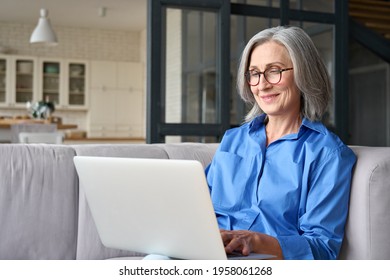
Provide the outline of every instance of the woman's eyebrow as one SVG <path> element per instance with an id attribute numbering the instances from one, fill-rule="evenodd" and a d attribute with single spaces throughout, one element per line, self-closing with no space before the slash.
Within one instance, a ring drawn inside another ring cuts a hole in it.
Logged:
<path id="1" fill-rule="evenodd" d="M 273 66 L 285 66 L 285 64 L 281 62 L 273 62 L 266 64 L 265 69 L 267 69 Z M 260 68 L 255 65 L 249 65 L 248 69 L 255 70 L 260 70 L 258 69 Z"/>

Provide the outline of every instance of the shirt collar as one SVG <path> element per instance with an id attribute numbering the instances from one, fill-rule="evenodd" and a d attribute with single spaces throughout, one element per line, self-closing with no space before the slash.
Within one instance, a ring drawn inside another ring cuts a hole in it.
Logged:
<path id="1" fill-rule="evenodd" d="M 252 132 L 257 131 L 260 127 L 265 125 L 266 114 L 262 114 L 254 118 L 249 124 L 249 131 Z"/>
<path id="2" fill-rule="evenodd" d="M 326 134 L 326 129 L 324 125 L 320 122 L 314 122 L 304 117 L 302 121 L 302 123 L 298 133 L 298 137 L 300 134 L 302 130 L 303 133 L 303 127 L 310 129 L 322 134 Z M 265 113 L 263 113 L 252 120 L 249 124 L 249 131 L 252 132 L 257 131 L 260 127 L 265 125 L 265 120 L 267 116 Z"/>
<path id="3" fill-rule="evenodd" d="M 322 134 L 326 134 L 326 128 L 321 122 L 315 121 L 314 122 L 307 119 L 308 118 L 303 118 L 301 126 L 301 129 L 303 125 L 304 126 L 310 129 Z"/>

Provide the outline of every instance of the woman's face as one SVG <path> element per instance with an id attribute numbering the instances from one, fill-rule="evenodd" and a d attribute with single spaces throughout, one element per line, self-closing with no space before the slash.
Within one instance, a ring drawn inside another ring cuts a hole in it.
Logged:
<path id="1" fill-rule="evenodd" d="M 264 75 L 262 73 L 258 85 L 250 86 L 252 92 L 259 107 L 270 117 L 289 117 L 294 118 L 300 114 L 300 93 L 294 81 L 293 70 L 283 71 L 279 84 L 271 84 L 264 79 Z M 250 58 L 248 70 L 252 73 L 263 72 L 271 68 L 280 69 L 293 68 L 292 62 L 285 47 L 275 42 L 270 41 L 256 47 L 253 51 Z"/>

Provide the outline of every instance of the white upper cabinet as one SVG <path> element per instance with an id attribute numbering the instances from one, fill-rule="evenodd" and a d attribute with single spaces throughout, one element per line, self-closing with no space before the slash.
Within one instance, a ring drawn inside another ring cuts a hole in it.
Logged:
<path id="1" fill-rule="evenodd" d="M 89 90 L 88 67 L 88 63 L 84 61 L 67 60 L 65 64 L 66 65 L 65 80 L 66 91 L 64 103 L 68 106 L 74 108 L 81 107 L 89 108 L 89 100 L 88 95 Z"/>
<path id="2" fill-rule="evenodd" d="M 63 76 L 64 68 L 63 64 L 61 60 L 49 59 L 40 59 L 39 64 L 39 84 L 40 100 L 51 101 L 57 106 L 58 106 L 62 103 L 60 99 L 63 92 Z"/>
<path id="3" fill-rule="evenodd" d="M 138 63 L 128 62 L 100 61 L 91 61 L 91 88 L 96 89 L 120 89 L 132 91 L 133 90 L 141 90 L 143 87 L 143 69 L 142 64 Z"/>
<path id="4" fill-rule="evenodd" d="M 88 63 L 85 61 L 63 59 L 41 58 L 39 61 L 39 86 L 40 100 L 50 101 L 54 103 L 58 109 L 88 109 Z"/>
<path id="5" fill-rule="evenodd" d="M 115 62 L 107 61 L 91 61 L 91 88 L 96 89 L 101 89 L 103 90 L 109 88 L 115 88 L 116 86 L 116 72 L 117 67 Z"/>
<path id="6" fill-rule="evenodd" d="M 27 102 L 35 101 L 38 97 L 37 61 L 36 57 L 20 56 L 0 56 L 0 106 L 10 108 L 14 107 L 17 108 L 21 108 L 25 107 Z"/>
<path id="7" fill-rule="evenodd" d="M 25 108 L 27 102 L 50 101 L 54 103 L 57 109 L 88 109 L 88 91 L 89 87 L 88 72 L 88 65 L 87 61 L 71 60 L 67 59 L 43 58 L 24 56 L 4 55 L 0 57 L 0 107 L 5 108 Z"/>
<path id="8" fill-rule="evenodd" d="M 0 104 L 6 104 L 7 100 L 7 94 L 10 90 L 10 85 L 9 80 L 10 80 L 9 76 L 10 74 L 8 70 L 10 66 L 9 60 L 7 57 L 1 56 L 0 57 Z"/>
<path id="9" fill-rule="evenodd" d="M 126 62 L 118 62 L 117 67 L 117 84 L 118 88 L 123 89 L 128 89 L 132 91 L 142 90 L 143 86 L 143 69 L 142 64 L 138 63 Z"/>

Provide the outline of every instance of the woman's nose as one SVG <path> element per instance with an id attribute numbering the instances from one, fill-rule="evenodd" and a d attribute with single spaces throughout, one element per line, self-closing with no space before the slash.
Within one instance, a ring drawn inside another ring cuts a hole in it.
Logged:
<path id="1" fill-rule="evenodd" d="M 273 84 L 271 84 L 265 79 L 264 74 L 259 76 L 259 82 L 257 86 L 259 90 L 262 90 L 267 89 L 273 86 L 271 85 Z"/>

